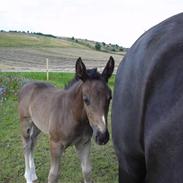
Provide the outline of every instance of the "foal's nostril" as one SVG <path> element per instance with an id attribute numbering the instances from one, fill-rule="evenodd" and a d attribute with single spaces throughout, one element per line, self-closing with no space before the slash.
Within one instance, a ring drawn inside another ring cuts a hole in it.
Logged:
<path id="1" fill-rule="evenodd" d="M 105 145 L 109 140 L 109 133 L 107 129 L 104 133 L 102 133 L 98 131 L 97 131 L 95 139 L 96 143 L 100 145 Z"/>

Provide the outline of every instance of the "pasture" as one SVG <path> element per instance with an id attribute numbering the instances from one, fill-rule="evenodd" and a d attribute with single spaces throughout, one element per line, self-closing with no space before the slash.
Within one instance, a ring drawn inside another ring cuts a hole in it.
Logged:
<path id="1" fill-rule="evenodd" d="M 110 49 L 112 45 L 107 43 L 104 48 L 103 46 L 101 51 L 97 51 L 94 46 L 96 42 L 83 39 L 77 39 L 72 40 L 71 38 L 52 38 L 45 36 L 36 35 L 34 34 L 16 33 L 0 32 L 0 71 L 42 71 L 46 69 L 46 58 L 50 59 L 49 60 L 49 70 L 54 71 L 73 72 L 74 68 L 73 66 L 78 57 L 81 57 L 88 67 L 97 67 L 100 71 L 104 66 L 104 62 L 105 64 L 111 55 L 115 60 L 116 69 L 119 64 L 122 58 L 125 53 L 124 51 L 111 51 Z"/>
<path id="2" fill-rule="evenodd" d="M 29 80 L 46 80 L 46 74 L 42 72 L 41 73 L 27 72 L 21 72 L 17 73 L 13 72 L 0 72 L 0 86 L 5 88 L 5 93 L 0 95 L 0 183 L 21 183 L 25 182 L 24 175 L 24 161 L 22 145 L 20 134 L 20 129 L 17 108 L 17 97 L 19 89 L 22 85 Z M 91 154 L 90 158 L 92 163 L 93 169 L 92 177 L 95 183 L 117 183 L 118 176 L 117 175 L 117 169 L 118 167 L 116 157 L 112 145 L 111 137 L 107 145 L 103 146 L 99 146 L 92 140 Z M 76 154 L 74 147 L 69 147 L 66 151 L 63 158 L 61 160 L 61 175 L 60 179 L 62 183 L 82 183 L 82 177 L 80 164 Z M 45 183 L 47 179 L 49 168 L 50 161 L 49 150 L 49 141 L 47 135 L 41 134 L 38 139 L 35 151 L 35 156 L 36 170 L 38 177 L 38 182 Z M 66 83 L 73 77 L 73 73 L 50 73 L 50 82 L 58 87 L 63 88 Z M 109 112 L 109 117 L 108 121 L 110 133 L 111 136 L 111 117 L 110 119 L 111 112 Z M 111 88 L 113 88 L 114 82 L 114 77 L 112 77 L 109 82 Z"/>

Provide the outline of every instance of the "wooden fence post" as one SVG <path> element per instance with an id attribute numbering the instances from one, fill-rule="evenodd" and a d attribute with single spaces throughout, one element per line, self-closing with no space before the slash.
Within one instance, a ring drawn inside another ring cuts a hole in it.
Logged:
<path id="1" fill-rule="evenodd" d="M 47 57 L 46 60 L 46 68 L 47 76 L 47 80 L 49 80 L 49 62 Z"/>

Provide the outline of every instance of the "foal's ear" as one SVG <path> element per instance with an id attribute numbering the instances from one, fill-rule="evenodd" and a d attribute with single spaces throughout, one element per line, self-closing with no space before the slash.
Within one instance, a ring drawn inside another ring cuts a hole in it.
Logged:
<path id="1" fill-rule="evenodd" d="M 114 70 L 114 66 L 115 64 L 114 60 L 112 56 L 110 56 L 109 60 L 106 65 L 102 73 L 102 77 L 104 78 L 107 83 L 108 81 L 108 80 L 111 76 Z"/>
<path id="2" fill-rule="evenodd" d="M 86 68 L 83 62 L 82 61 L 81 57 L 79 57 L 76 62 L 75 68 L 76 76 L 83 81 L 86 81 L 87 77 Z"/>

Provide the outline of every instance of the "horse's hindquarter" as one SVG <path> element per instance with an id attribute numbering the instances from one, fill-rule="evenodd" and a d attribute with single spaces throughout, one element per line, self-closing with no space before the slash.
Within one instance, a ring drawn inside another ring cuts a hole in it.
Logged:
<path id="1" fill-rule="evenodd" d="M 47 86 L 43 87 L 35 86 L 34 90 L 32 94 L 28 110 L 29 110 L 29 114 L 33 122 L 42 132 L 47 133 L 48 133 L 49 129 L 49 118 L 51 111 L 53 98 L 55 94 L 57 91 L 57 89 L 53 87 L 50 87 L 50 84 L 47 88 Z"/>
<path id="2" fill-rule="evenodd" d="M 120 166 L 120 178 L 121 182 L 144 182 L 151 183 L 182 182 L 183 178 L 182 173 L 183 168 L 182 161 L 183 147 L 181 142 L 183 138 L 183 117 L 182 113 L 183 105 L 183 85 L 182 81 L 183 75 L 183 36 L 182 32 L 183 22 L 183 13 L 165 21 L 149 30 L 137 40 L 135 44 L 130 49 L 123 62 L 119 67 L 117 74 L 115 90 L 113 100 L 112 121 L 113 141 L 118 155 Z"/>

